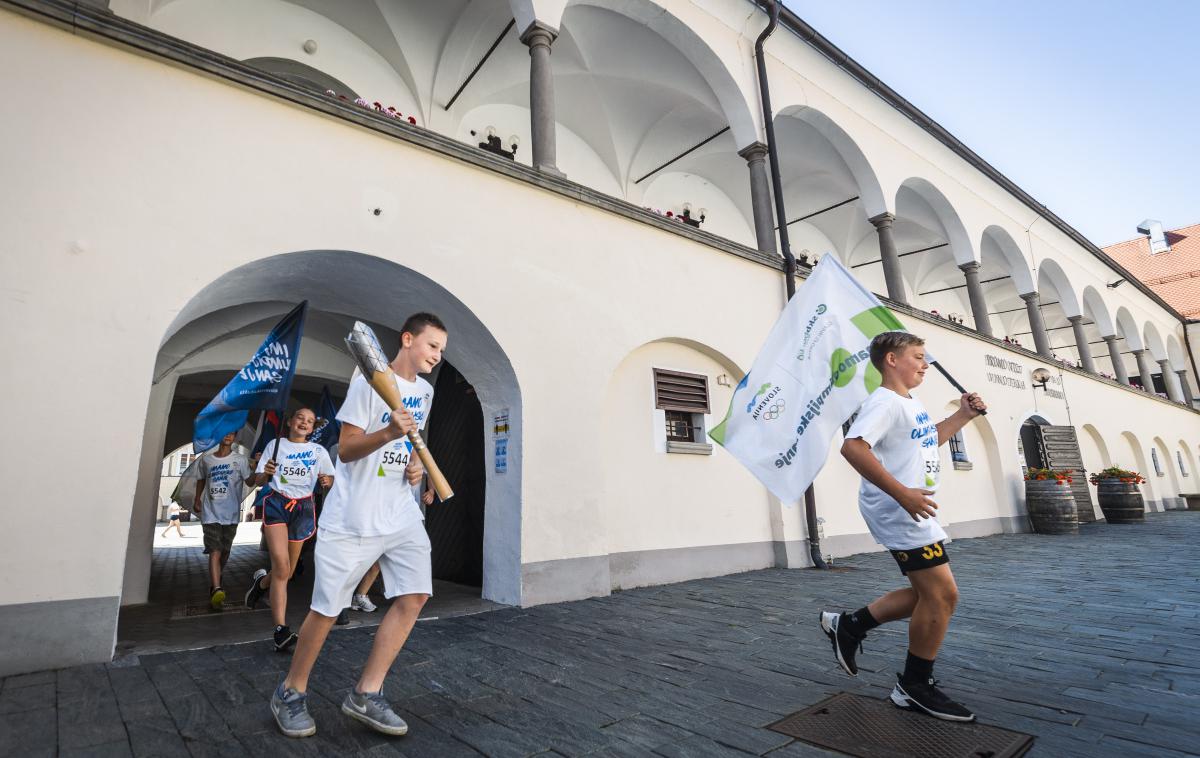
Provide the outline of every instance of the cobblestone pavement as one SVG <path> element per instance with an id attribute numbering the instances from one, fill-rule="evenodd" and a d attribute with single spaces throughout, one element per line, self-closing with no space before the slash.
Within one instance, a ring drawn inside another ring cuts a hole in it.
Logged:
<path id="1" fill-rule="evenodd" d="M 857 680 L 840 674 L 816 622 L 820 608 L 854 608 L 899 582 L 892 559 L 879 552 L 841 561 L 837 572 L 769 570 L 623 592 L 599 599 L 419 622 L 385 689 L 412 729 L 403 739 L 375 735 L 337 711 L 371 645 L 371 628 L 334 631 L 312 679 L 310 701 L 318 736 L 293 742 L 277 734 L 266 704 L 288 661 L 260 642 L 141 657 L 124 665 L 96 665 L 10 677 L 0 682 L 0 751 L 13 755 L 355 755 L 459 756 L 594 755 L 598 756 L 827 755 L 763 727 L 841 689 L 885 697 L 905 651 L 905 625 L 885 627 L 867 639 Z M 1038 735 L 1032 756 L 1179 756 L 1200 751 L 1200 513 L 1149 514 L 1144 526 L 1087 525 L 1078 538 L 1017 535 L 955 541 L 951 552 L 963 596 L 937 669 L 946 689 L 977 710 L 981 721 Z"/>
<path id="2" fill-rule="evenodd" d="M 131 656 L 269 639 L 274 624 L 267 598 L 254 611 L 246 610 L 243 598 L 255 570 L 270 567 L 268 554 L 259 547 L 260 522 L 242 523 L 221 580 L 229 594 L 224 612 L 212 613 L 209 609 L 209 589 L 208 557 L 204 555 L 200 524 L 194 521 L 182 524 L 185 537 L 180 539 L 173 529 L 165 539 L 160 536 L 165 523 L 157 527 L 147 604 L 121 608 L 116 655 L 118 662 Z M 422 618 L 447 617 L 504 607 L 480 598 L 480 589 L 434 580 L 434 596 L 422 611 Z M 307 545 L 303 554 L 303 570 L 289 582 L 287 622 L 297 630 L 309 608 L 313 579 L 311 550 Z M 351 612 L 351 626 L 377 626 L 390 602 L 382 597 L 382 580 L 375 583 L 372 597 L 380 609 L 370 614 Z"/>

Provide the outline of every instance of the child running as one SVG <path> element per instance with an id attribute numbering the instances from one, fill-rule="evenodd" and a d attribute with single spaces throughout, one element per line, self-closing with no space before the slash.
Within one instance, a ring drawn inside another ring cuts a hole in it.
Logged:
<path id="1" fill-rule="evenodd" d="M 257 570 L 245 597 L 246 607 L 254 609 L 263 594 L 269 590 L 270 604 L 275 625 L 274 642 L 277 651 L 285 651 L 297 642 L 297 636 L 286 624 L 287 584 L 293 573 L 303 545 L 315 532 L 314 484 L 328 490 L 334 483 L 334 467 L 325 449 L 319 444 L 307 441 L 315 426 L 316 416 L 310 408 L 300 408 L 288 419 L 286 439 L 279 440 L 277 462 L 275 453 L 276 439 L 268 443 L 259 461 L 253 483 L 260 486 L 269 482 L 271 493 L 265 498 L 263 527 L 271 562 L 270 574 L 264 569 Z"/>
<path id="2" fill-rule="evenodd" d="M 200 517 L 203 532 L 204 552 L 209 556 L 210 594 L 210 606 L 213 611 L 222 611 L 226 593 L 222 586 L 222 572 L 228 561 L 240 519 L 244 485 L 253 480 L 246 458 L 233 450 L 236 434 L 230 433 L 224 436 L 216 450 L 200 457 L 197 463 L 197 481 L 193 509 Z"/>
<path id="3" fill-rule="evenodd" d="M 987 409 L 977 393 L 962 394 L 958 411 L 934 425 L 923 405 L 909 393 L 922 383 L 927 368 L 923 339 L 905 332 L 886 332 L 873 338 L 869 359 L 882 374 L 882 385 L 866 399 L 850 429 L 840 452 L 863 478 L 859 494 L 859 507 L 873 537 L 891 553 L 912 586 L 891 591 L 861 609 L 847 613 L 821 612 L 820 623 L 831 642 L 838 664 L 851 676 L 857 675 L 856 656 L 868 631 L 884 623 L 910 617 L 907 662 L 890 696 L 895 705 L 951 721 L 973 721 L 976 715 L 941 692 L 933 675 L 933 667 L 959 596 L 944 544 L 948 536 L 936 520 L 937 504 L 929 498 L 937 489 L 940 472 L 938 446 Z"/>
<path id="4" fill-rule="evenodd" d="M 439 363 L 447 341 L 446 327 L 434 314 L 420 313 L 408 317 L 401 330 L 401 348 L 391 364 L 404 405 L 393 412 L 358 373 L 353 377 L 337 419 L 341 422 L 337 468 L 338 483 L 325 501 L 315 554 L 316 573 L 311 608 L 304 622 L 290 670 L 271 697 L 270 706 L 280 731 L 291 738 L 314 735 L 317 727 L 307 709 L 307 682 L 324 642 L 340 611 L 349 605 L 357 587 L 364 594 L 360 581 L 376 561 L 384 580 L 386 597 L 394 600 L 381 621 L 360 678 L 341 704 L 341 712 L 386 735 L 405 735 L 409 726 L 394 712 L 382 692 L 384 680 L 432 590 L 431 546 L 412 487 L 421 481 L 424 471 L 405 434 L 425 425 L 433 398 L 433 387 L 417 374 L 430 372 Z"/>

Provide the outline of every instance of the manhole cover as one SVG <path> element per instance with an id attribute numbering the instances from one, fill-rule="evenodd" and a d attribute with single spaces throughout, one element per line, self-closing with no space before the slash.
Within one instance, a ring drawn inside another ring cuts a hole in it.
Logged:
<path id="1" fill-rule="evenodd" d="M 839 693 L 807 709 L 787 717 L 767 727 L 807 743 L 863 758 L 1013 758 L 1023 755 L 1033 745 L 1034 737 L 1010 730 L 974 723 L 948 722 L 895 707 L 890 701 L 847 693 Z"/>

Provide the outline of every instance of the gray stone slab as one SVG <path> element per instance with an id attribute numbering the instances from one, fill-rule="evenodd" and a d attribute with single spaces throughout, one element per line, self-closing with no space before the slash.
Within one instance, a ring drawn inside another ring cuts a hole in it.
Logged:
<path id="1" fill-rule="evenodd" d="M 0 715 L 0 755 L 41 756 L 54 756 L 57 750 L 57 714 L 55 708 L 44 708 L 36 711 L 26 711 Z"/>
<path id="2" fill-rule="evenodd" d="M 20 687 L 6 687 L 0 694 L 0 714 L 6 714 L 52 707 L 56 706 L 56 685 L 54 681 Z"/>

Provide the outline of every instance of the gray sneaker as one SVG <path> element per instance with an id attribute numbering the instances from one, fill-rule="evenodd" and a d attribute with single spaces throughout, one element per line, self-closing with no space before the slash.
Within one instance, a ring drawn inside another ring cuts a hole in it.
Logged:
<path id="1" fill-rule="evenodd" d="M 397 736 L 406 735 L 408 728 L 406 722 L 397 715 L 383 696 L 382 691 L 374 693 L 359 693 L 353 690 L 346 697 L 341 706 L 343 713 L 366 724 L 377 731 L 389 735 Z"/>
<path id="2" fill-rule="evenodd" d="M 284 691 L 282 682 L 271 697 L 270 707 L 280 731 L 287 737 L 307 737 L 316 733 L 316 724 L 307 711 L 307 695 L 290 688 Z"/>

